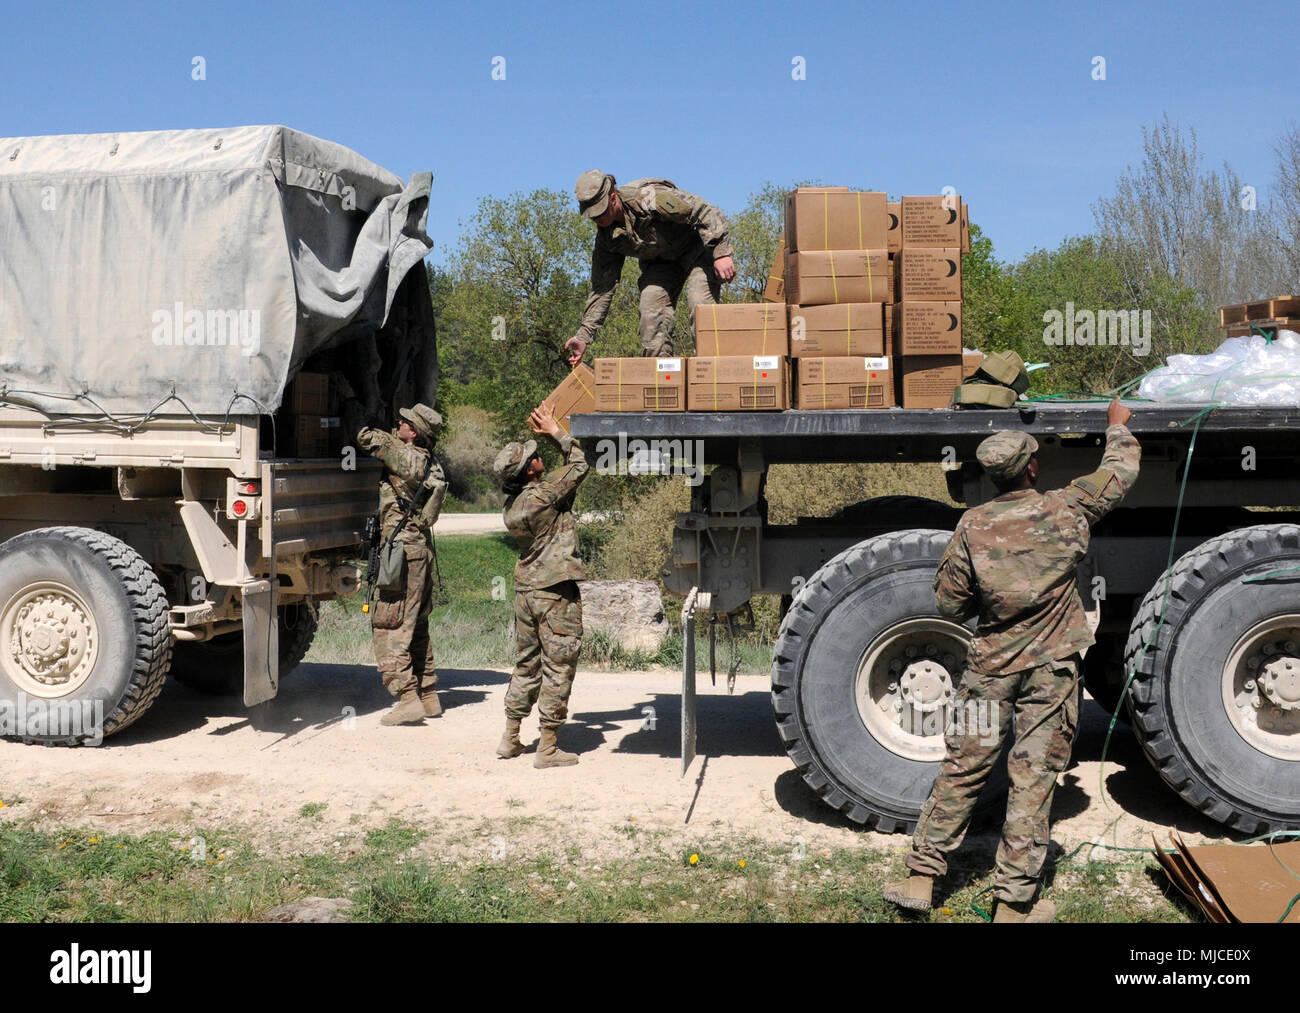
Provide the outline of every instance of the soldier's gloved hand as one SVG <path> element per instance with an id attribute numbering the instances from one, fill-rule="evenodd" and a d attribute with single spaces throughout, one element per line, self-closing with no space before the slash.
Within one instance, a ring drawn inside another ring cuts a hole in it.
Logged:
<path id="1" fill-rule="evenodd" d="M 736 275 L 736 269 L 732 257 L 728 256 L 724 256 L 714 260 L 714 266 L 715 272 L 720 281 L 726 283 L 734 279 Z"/>
<path id="2" fill-rule="evenodd" d="M 558 440 L 562 429 L 554 419 L 551 408 L 548 404 L 544 403 L 531 412 L 528 421 L 530 427 L 534 433 L 547 435 Z"/>
<path id="3" fill-rule="evenodd" d="M 577 364 L 581 362 L 587 346 L 587 342 L 575 335 L 566 342 L 565 348 L 568 353 L 568 361 L 571 367 L 576 367 Z"/>

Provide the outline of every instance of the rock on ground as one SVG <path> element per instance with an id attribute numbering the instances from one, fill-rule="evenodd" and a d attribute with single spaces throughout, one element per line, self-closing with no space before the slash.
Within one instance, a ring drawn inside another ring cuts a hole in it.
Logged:
<path id="1" fill-rule="evenodd" d="M 580 581 L 584 632 L 600 631 L 614 639 L 628 652 L 639 651 L 652 656 L 657 655 L 669 631 L 661 594 L 655 582 L 644 580 Z"/>

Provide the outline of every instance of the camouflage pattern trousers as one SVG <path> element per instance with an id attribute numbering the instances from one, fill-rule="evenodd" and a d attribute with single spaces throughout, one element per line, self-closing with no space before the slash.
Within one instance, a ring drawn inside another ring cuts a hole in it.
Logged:
<path id="1" fill-rule="evenodd" d="M 438 679 L 431 659 L 428 623 L 432 605 L 433 551 L 424 537 L 403 543 L 406 558 L 404 583 L 396 590 L 378 592 L 371 609 L 371 622 L 378 671 L 386 688 L 396 698 L 408 689 L 419 689 L 426 684 L 435 685 Z"/>
<path id="2" fill-rule="evenodd" d="M 638 284 L 640 292 L 640 340 L 643 356 L 672 356 L 674 352 L 673 334 L 678 298 L 684 287 L 691 316 L 697 306 L 717 303 L 720 298 L 720 283 L 714 270 L 711 252 L 701 245 L 694 261 L 647 260 L 641 262 L 641 272 Z"/>
<path id="3" fill-rule="evenodd" d="M 980 792 L 999 757 L 1008 732 L 1014 727 L 1014 741 L 1008 759 L 1009 793 L 1001 841 L 996 858 L 995 896 L 1003 902 L 1022 903 L 1033 900 L 1049 846 L 1049 815 L 1057 777 L 1068 764 L 1078 723 L 1080 655 L 1076 654 L 1032 669 L 995 676 L 964 671 L 954 705 L 956 714 L 970 714 L 987 707 L 988 720 L 953 722 L 945 738 L 946 755 L 929 797 L 922 810 L 906 865 L 923 875 L 940 876 L 946 872 L 946 855 L 961 844 Z"/>
<path id="4" fill-rule="evenodd" d="M 508 717 L 520 719 L 527 717 L 535 702 L 538 706 L 540 726 L 559 727 L 565 721 L 582 638 L 582 605 L 577 583 L 570 580 L 544 589 L 515 592 L 515 628 L 518 656 L 505 696 L 505 710 Z"/>

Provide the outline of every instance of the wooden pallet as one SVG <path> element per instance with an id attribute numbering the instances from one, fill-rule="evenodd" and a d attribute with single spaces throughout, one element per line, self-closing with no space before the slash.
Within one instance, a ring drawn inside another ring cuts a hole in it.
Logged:
<path id="1" fill-rule="evenodd" d="M 1283 329 L 1300 332 L 1300 318 L 1284 318 L 1280 319 L 1263 319 L 1227 325 L 1223 325 L 1228 337 L 1232 337 L 1256 334 L 1263 332 L 1270 337 L 1275 337 L 1278 330 Z"/>
<path id="2" fill-rule="evenodd" d="M 1227 327 L 1252 321 L 1274 321 L 1290 318 L 1300 318 L 1300 298 L 1293 296 L 1280 296 L 1275 298 L 1247 303 L 1225 306 L 1220 309 L 1220 327 Z"/>

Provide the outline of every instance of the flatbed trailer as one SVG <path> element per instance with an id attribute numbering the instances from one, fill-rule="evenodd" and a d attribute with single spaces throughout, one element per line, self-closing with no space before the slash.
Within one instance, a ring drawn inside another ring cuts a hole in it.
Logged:
<path id="1" fill-rule="evenodd" d="M 974 458 L 978 443 L 997 429 L 1024 430 L 1039 441 L 1040 490 L 1059 487 L 1098 468 L 1106 429 L 1106 403 L 1039 401 L 1004 410 L 907 410 L 702 413 L 597 413 L 573 416 L 572 427 L 594 464 L 623 459 L 631 469 L 668 473 L 707 464 L 707 473 L 693 477 L 691 510 L 678 515 L 663 584 L 689 603 L 683 614 L 735 619 L 758 593 L 782 597 L 782 624 L 773 650 L 772 697 L 776 723 L 788 753 L 812 790 L 858 824 L 888 831 L 911 829 L 933 781 L 974 621 L 961 625 L 936 613 L 932 577 L 962 508 L 915 496 L 868 498 L 829 517 L 802 517 L 793 525 L 769 525 L 764 494 L 767 467 L 783 463 L 911 462 L 942 468 L 952 500 L 972 507 L 997 495 Z M 1148 758 L 1165 781 L 1192 806 L 1234 829 L 1250 833 L 1300 825 L 1300 406 L 1221 406 L 1132 401 L 1130 429 L 1142 445 L 1141 477 L 1119 508 L 1097 525 L 1077 582 L 1098 642 L 1085 655 L 1085 683 L 1099 703 L 1114 708 L 1132 671 L 1125 699 L 1130 720 Z M 683 687 L 683 770 L 694 753 L 693 651 L 689 651 Z"/>

